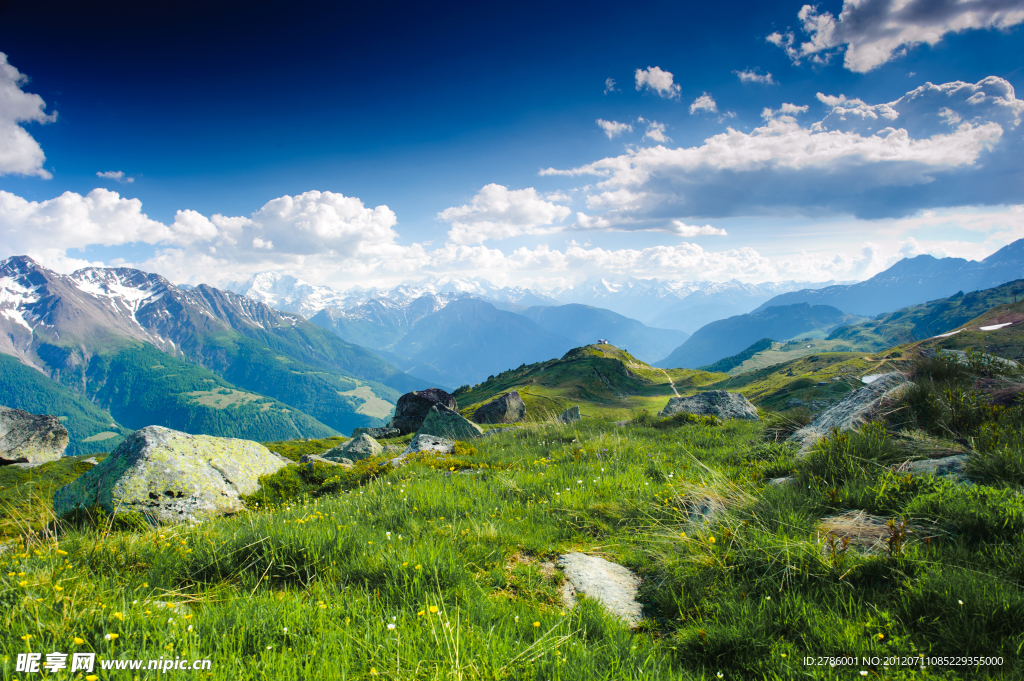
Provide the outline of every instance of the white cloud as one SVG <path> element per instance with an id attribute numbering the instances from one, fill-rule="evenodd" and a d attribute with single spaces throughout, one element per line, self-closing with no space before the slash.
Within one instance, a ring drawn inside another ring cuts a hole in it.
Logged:
<path id="1" fill-rule="evenodd" d="M 650 90 L 665 98 L 679 98 L 681 93 L 681 87 L 673 82 L 673 74 L 658 67 L 654 66 L 647 69 L 637 69 L 635 73 L 636 88 L 638 91 L 645 87 Z"/>
<path id="2" fill-rule="evenodd" d="M 134 178 L 128 176 L 122 171 L 107 171 L 103 172 L 97 172 L 96 176 L 100 178 L 113 180 L 125 184 L 134 182 Z"/>
<path id="3" fill-rule="evenodd" d="M 776 84 L 771 73 L 760 74 L 755 70 L 751 70 L 734 70 L 732 73 L 736 74 L 741 82 L 746 83 L 771 84 Z"/>
<path id="4" fill-rule="evenodd" d="M 607 94 L 611 92 L 618 91 L 616 87 L 616 81 L 612 78 L 607 78 L 605 82 L 604 94 Z"/>
<path id="5" fill-rule="evenodd" d="M 665 134 L 666 128 L 666 124 L 655 121 L 649 120 L 639 117 L 638 122 L 647 124 L 647 129 L 643 137 L 646 139 L 650 139 L 660 143 L 666 143 L 672 140 Z"/>
<path id="6" fill-rule="evenodd" d="M 706 91 L 700 96 L 698 97 L 690 104 L 689 111 L 691 115 L 695 114 L 698 112 L 706 112 L 717 113 L 718 111 L 717 105 L 714 99 Z"/>
<path id="7" fill-rule="evenodd" d="M 488 239 L 503 239 L 525 234 L 542 234 L 558 229 L 554 224 L 562 221 L 572 213 L 570 209 L 540 196 L 534 188 L 511 190 L 499 184 L 488 184 L 475 195 L 470 204 L 448 208 L 438 214 L 439 218 L 451 223 L 452 227 L 448 234 L 449 241 L 455 244 L 466 244 L 481 243 Z"/>
<path id="8" fill-rule="evenodd" d="M 674 220 L 672 232 L 683 237 L 710 236 L 726 236 L 728 232 L 724 229 L 716 228 L 710 225 L 698 226 L 688 225 L 679 220 Z"/>
<path id="9" fill-rule="evenodd" d="M 962 205 L 975 202 L 990 203 L 1016 202 L 1021 194 L 1005 178 L 1017 171 L 1022 140 L 1018 123 L 1024 115 L 1024 101 L 1016 99 L 1012 86 L 1002 78 L 990 77 L 975 84 L 957 82 L 940 85 L 927 84 L 892 102 L 872 106 L 858 99 L 821 94 L 817 99 L 829 109 L 824 118 L 809 125 L 798 122 L 797 115 L 808 111 L 807 105 L 784 104 L 777 110 L 765 109 L 765 123 L 749 132 L 731 129 L 708 138 L 700 145 L 672 149 L 664 145 L 628 149 L 626 153 L 568 170 L 546 169 L 541 175 L 591 175 L 601 178 L 596 190 L 613 193 L 623 188 L 633 195 L 644 194 L 643 206 L 622 207 L 615 220 L 639 221 L 703 215 L 711 216 L 773 214 L 783 208 L 802 214 L 844 212 L 873 217 L 906 214 L 927 205 Z M 951 111 L 962 117 L 960 122 L 951 127 Z"/>
<path id="10" fill-rule="evenodd" d="M 599 118 L 595 121 L 602 129 L 609 139 L 611 139 L 625 132 L 632 132 L 633 128 L 632 125 L 615 121 L 608 121 Z"/>
<path id="11" fill-rule="evenodd" d="M 9 174 L 36 176 L 48 180 L 53 176 L 43 168 L 45 154 L 34 138 L 22 127 L 22 123 L 37 122 L 43 124 L 56 121 L 57 113 L 45 114 L 46 103 L 39 95 L 28 93 L 21 90 L 29 78 L 9 64 L 5 53 L 0 52 L 0 175 Z"/>
<path id="12" fill-rule="evenodd" d="M 783 49 L 795 64 L 807 59 L 817 63 L 826 63 L 834 53 L 844 51 L 844 66 L 851 71 L 864 73 L 905 54 L 909 48 L 922 44 L 935 45 L 948 34 L 981 29 L 1004 29 L 1024 22 L 1024 2 L 1013 0 L 845 0 L 838 18 L 828 12 L 819 12 L 816 6 L 804 5 L 798 13 L 798 19 L 808 40 L 798 45 L 792 32 L 767 35 L 767 40 Z"/>

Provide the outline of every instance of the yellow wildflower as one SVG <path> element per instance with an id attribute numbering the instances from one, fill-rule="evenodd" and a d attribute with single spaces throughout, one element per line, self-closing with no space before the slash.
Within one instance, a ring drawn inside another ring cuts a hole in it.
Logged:
<path id="1" fill-rule="evenodd" d="M 73 639 L 73 643 L 77 645 L 81 645 L 85 642 L 83 638 L 78 637 L 74 637 Z"/>
<path id="2" fill-rule="evenodd" d="M 437 613 L 438 611 L 438 607 L 433 605 L 429 606 L 429 611 L 432 613 Z"/>

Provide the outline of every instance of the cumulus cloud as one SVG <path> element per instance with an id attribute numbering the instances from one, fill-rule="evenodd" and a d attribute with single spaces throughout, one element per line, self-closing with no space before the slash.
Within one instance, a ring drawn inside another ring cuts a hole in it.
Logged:
<path id="1" fill-rule="evenodd" d="M 123 171 L 107 171 L 103 172 L 97 172 L 96 176 L 103 179 L 110 179 L 125 184 L 134 182 L 134 178 L 126 175 Z"/>
<path id="2" fill-rule="evenodd" d="M 676 234 L 683 237 L 710 236 L 726 236 L 727 233 L 725 229 L 716 228 L 710 225 L 698 226 L 688 225 L 679 220 L 674 220 L 672 223 L 674 227 L 671 231 Z"/>
<path id="3" fill-rule="evenodd" d="M 157 245 L 155 257 L 169 272 L 197 271 L 200 263 L 218 262 L 220 268 L 243 268 L 258 261 L 264 269 L 297 264 L 309 257 L 339 264 L 353 260 L 368 262 L 384 258 L 399 260 L 417 254 L 396 245 L 395 214 L 386 206 L 367 208 L 358 199 L 335 193 L 313 191 L 272 200 L 248 217 L 215 215 L 207 217 L 192 209 L 179 210 L 169 225 L 150 218 L 142 211 L 142 202 L 99 187 L 84 196 L 70 191 L 47 201 L 33 202 L 0 190 L 0 243 L 4 244 L 2 256 L 25 253 L 51 264 L 66 262 L 66 250 L 97 246 L 115 246 L 133 243 Z"/>
<path id="4" fill-rule="evenodd" d="M 540 171 L 544 175 L 586 175 L 599 177 L 595 192 L 643 194 L 641 205 L 606 206 L 622 220 L 681 219 L 691 216 L 768 215 L 784 211 L 815 215 L 845 213 L 874 218 L 909 214 L 924 207 L 1022 202 L 1024 194 L 1019 158 L 1024 151 L 1020 126 L 1024 105 L 1004 78 L 990 77 L 974 84 L 959 82 L 921 86 L 893 102 L 871 105 L 852 97 L 822 94 L 817 98 L 827 111 L 819 121 L 806 125 L 797 119 L 808 106 L 786 103 L 776 110 L 765 109 L 765 123 L 749 132 L 729 129 L 693 147 L 671 148 L 663 145 L 628 149 L 624 155 L 605 158 L 577 168 Z"/>
<path id="5" fill-rule="evenodd" d="M 571 214 L 571 210 L 553 200 L 540 196 L 534 188 L 511 190 L 501 185 L 491 183 L 485 186 L 474 196 L 470 204 L 448 208 L 438 214 L 438 218 L 450 223 L 452 227 L 448 234 L 448 240 L 455 244 L 467 244 L 480 243 L 489 239 L 503 239 L 526 234 L 543 234 L 560 228 L 553 226 L 562 221 Z M 563 202 L 567 197 L 561 195 L 554 198 Z"/>
<path id="6" fill-rule="evenodd" d="M 666 124 L 651 120 L 646 120 L 640 116 L 637 121 L 641 123 L 646 123 L 647 129 L 643 137 L 659 143 L 666 143 L 672 140 L 665 134 L 666 128 Z"/>
<path id="7" fill-rule="evenodd" d="M 732 73 L 738 76 L 739 80 L 744 83 L 772 84 L 776 84 L 771 73 L 760 74 L 755 70 L 734 70 Z"/>
<path id="8" fill-rule="evenodd" d="M 44 169 L 45 155 L 41 147 L 21 124 L 35 122 L 43 124 L 56 121 L 57 113 L 47 114 L 45 101 L 38 95 L 22 91 L 29 78 L 9 63 L 6 53 L 0 52 L 0 175 L 9 174 L 35 176 L 49 180 L 53 175 Z"/>
<path id="9" fill-rule="evenodd" d="M 681 87 L 673 82 L 673 73 L 662 70 L 660 67 L 654 66 L 647 69 L 637 69 L 635 73 L 636 90 L 640 90 L 646 88 L 665 98 L 673 98 L 678 99 L 681 94 Z"/>
<path id="10" fill-rule="evenodd" d="M 1024 22 L 1024 3 L 1020 0 L 845 0 L 838 18 L 829 12 L 819 12 L 817 6 L 804 5 L 798 13 L 801 28 L 808 40 L 798 43 L 793 32 L 769 34 L 767 41 L 783 49 L 793 62 L 798 64 L 805 59 L 818 63 L 827 63 L 834 53 L 844 52 L 844 67 L 855 72 L 864 73 L 905 54 L 909 48 L 922 44 L 935 45 L 948 34 L 981 29 L 1004 29 Z"/>
<path id="11" fill-rule="evenodd" d="M 706 91 L 700 96 L 698 97 L 690 104 L 689 111 L 691 115 L 701 112 L 717 113 L 718 111 L 717 105 L 714 99 Z"/>
<path id="12" fill-rule="evenodd" d="M 633 128 L 632 125 L 615 121 L 608 121 L 598 118 L 600 119 L 595 120 L 610 140 L 611 139 L 625 132 L 632 132 Z"/>
<path id="13" fill-rule="evenodd" d="M 611 78 L 607 78 L 605 82 L 604 94 L 607 94 L 611 92 L 618 91 L 616 87 L 616 83 L 615 79 Z"/>

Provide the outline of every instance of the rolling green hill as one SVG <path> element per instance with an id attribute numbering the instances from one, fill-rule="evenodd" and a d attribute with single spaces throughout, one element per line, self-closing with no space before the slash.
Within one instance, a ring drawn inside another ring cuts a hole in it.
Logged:
<path id="1" fill-rule="evenodd" d="M 586 415 L 614 415 L 638 409 L 661 410 L 673 394 L 672 382 L 678 390 L 692 389 L 723 379 L 723 375 L 703 371 L 683 369 L 661 370 L 640 361 L 627 352 L 610 345 L 596 344 L 573 349 L 560 358 L 524 366 L 503 372 L 476 386 L 460 388 L 455 394 L 462 414 L 469 415 L 482 404 L 513 390 L 518 391 L 527 406 L 528 418 L 544 419 L 576 404 L 581 405 Z"/>
<path id="2" fill-rule="evenodd" d="M 951 331 L 981 315 L 993 307 L 1010 303 L 1024 299 L 1024 280 L 1015 280 L 997 287 L 965 294 L 962 291 L 950 297 L 904 308 L 882 315 L 870 321 L 837 328 L 829 334 L 828 339 L 846 341 L 857 348 L 872 351 L 925 339 Z"/>
<path id="3" fill-rule="evenodd" d="M 207 369 L 174 358 L 147 344 L 137 343 L 110 356 L 94 356 L 88 370 L 90 374 L 103 379 L 90 382 L 91 397 L 108 408 L 115 418 L 129 428 L 136 429 L 149 425 L 161 425 L 186 432 L 263 441 L 336 435 L 334 430 L 299 410 L 264 395 L 241 389 Z"/>
<path id="4" fill-rule="evenodd" d="M 701 367 L 699 369 L 711 372 L 729 372 L 751 358 L 756 354 L 773 347 L 773 341 L 769 338 L 763 338 L 750 346 L 738 354 L 722 359 L 712 364 Z"/>
<path id="5" fill-rule="evenodd" d="M 838 326 L 863 319 L 826 305 L 813 306 L 803 303 L 773 307 L 716 321 L 702 327 L 667 357 L 655 364 L 661 367 L 688 367 L 707 366 L 723 358 L 737 354 L 764 337 L 785 340 L 796 338 L 822 338 Z"/>
<path id="6" fill-rule="evenodd" d="M 23 364 L 9 355 L 0 354 L 0 405 L 23 410 L 37 414 L 48 414 L 60 417 L 70 436 L 65 455 L 70 456 L 111 451 L 129 431 L 116 423 L 110 414 L 81 395 L 50 379 L 40 372 Z"/>

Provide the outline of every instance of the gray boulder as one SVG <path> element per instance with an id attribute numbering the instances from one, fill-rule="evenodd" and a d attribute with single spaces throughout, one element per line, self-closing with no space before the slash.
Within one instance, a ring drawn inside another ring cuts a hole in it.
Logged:
<path id="1" fill-rule="evenodd" d="M 567 409 L 560 414 L 557 419 L 559 423 L 566 424 L 577 422 L 582 420 L 582 416 L 578 405 L 574 405 L 573 407 Z"/>
<path id="2" fill-rule="evenodd" d="M 355 438 L 364 434 L 377 440 L 399 437 L 401 434 L 398 429 L 390 427 L 361 428 L 353 429 L 352 437 Z"/>
<path id="3" fill-rule="evenodd" d="M 665 408 L 658 415 L 665 418 L 684 412 L 696 415 L 709 416 L 715 416 L 722 419 L 738 419 L 759 420 L 756 407 L 742 395 L 721 390 L 697 393 L 691 396 L 671 398 Z"/>
<path id="4" fill-rule="evenodd" d="M 576 602 L 576 594 L 580 593 L 599 602 L 607 611 L 623 620 L 631 626 L 637 625 L 642 617 L 642 608 L 636 597 L 641 580 L 624 566 L 611 562 L 599 557 L 578 553 L 569 553 L 560 556 L 558 563 L 563 570 L 566 579 L 563 585 L 563 602 L 568 607 L 573 607 Z"/>
<path id="5" fill-rule="evenodd" d="M 834 429 L 840 431 L 855 430 L 870 420 L 883 400 L 897 395 L 910 384 L 906 376 L 898 371 L 876 376 L 869 384 L 851 393 L 839 402 L 818 415 L 810 424 L 796 431 L 789 439 L 799 444 L 801 452 L 806 452 L 820 439 L 826 436 Z"/>
<path id="6" fill-rule="evenodd" d="M 458 407 L 454 397 L 445 391 L 437 388 L 431 388 L 423 391 L 415 391 L 402 395 L 397 402 L 394 416 L 389 424 L 389 427 L 399 430 L 402 435 L 418 431 L 422 426 L 432 407 L 436 405 L 441 405 L 456 411 Z"/>
<path id="7" fill-rule="evenodd" d="M 71 483 L 56 491 L 53 502 L 56 515 L 63 515 L 77 508 L 87 508 L 97 504 L 109 514 L 128 512 L 138 513 L 152 523 L 166 524 L 199 520 L 237 512 L 244 508 L 239 495 L 255 494 L 259 487 L 259 477 L 273 473 L 292 462 L 257 443 L 244 440 L 187 434 L 158 426 L 149 426 L 133 433 L 120 444 L 110 456 Z"/>
<path id="8" fill-rule="evenodd" d="M 15 463 L 24 463 L 36 465 L 61 458 L 69 442 L 69 433 L 56 416 L 38 415 L 18 409 L 12 409 L 0 406 L 0 465 Z"/>
<path id="9" fill-rule="evenodd" d="M 360 435 L 321 454 L 324 459 L 333 460 L 347 459 L 353 461 L 355 461 L 379 454 L 383 451 L 383 447 L 374 439 L 368 435 L 364 434 Z"/>
<path id="10" fill-rule="evenodd" d="M 941 458 L 913 461 L 905 464 L 899 468 L 899 472 L 904 472 L 914 475 L 933 475 L 941 477 L 947 477 L 958 480 L 963 477 L 968 458 L 964 453 Z"/>
<path id="11" fill-rule="evenodd" d="M 327 459 L 321 456 L 309 454 L 301 456 L 299 461 L 300 465 L 311 465 L 316 463 L 320 463 L 343 467 L 347 468 L 351 467 L 354 463 L 351 459 L 341 458 L 335 460 Z"/>
<path id="12" fill-rule="evenodd" d="M 405 463 L 409 455 L 420 453 L 424 453 L 447 454 L 452 452 L 456 441 L 446 438 L 428 434 L 417 434 L 413 438 L 408 446 L 399 456 L 392 458 L 389 462 L 392 466 L 399 467 Z"/>
<path id="13" fill-rule="evenodd" d="M 473 418 L 474 422 L 482 424 L 516 423 L 524 420 L 526 416 L 526 405 L 517 391 L 512 391 L 483 405 L 475 411 Z"/>
<path id="14" fill-rule="evenodd" d="M 463 440 L 477 438 L 483 436 L 483 430 L 477 425 L 466 419 L 456 411 L 440 404 L 435 404 L 428 413 L 418 434 L 437 436 L 453 440 Z"/>

